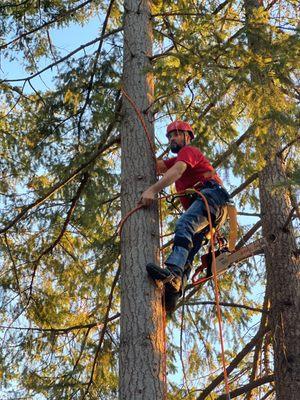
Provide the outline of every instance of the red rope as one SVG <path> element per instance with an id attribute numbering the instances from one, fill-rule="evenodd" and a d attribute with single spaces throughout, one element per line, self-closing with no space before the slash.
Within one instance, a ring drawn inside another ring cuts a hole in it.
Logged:
<path id="1" fill-rule="evenodd" d="M 122 87 L 121 90 L 121 91 L 130 103 L 136 112 L 137 115 L 142 125 L 147 137 L 152 153 L 152 155 L 154 158 L 155 160 L 155 148 L 151 138 L 151 136 L 148 130 L 143 117 L 140 111 L 137 107 L 133 100 L 130 97 Z"/>
<path id="2" fill-rule="evenodd" d="M 165 288 L 163 285 L 162 294 L 162 313 L 163 335 L 163 342 L 164 346 L 163 355 L 163 367 L 162 365 L 163 371 L 164 399 L 168 398 L 167 397 L 167 350 L 166 329 L 167 321 L 166 323 L 165 301 Z M 160 230 L 159 234 L 160 238 L 160 246 L 161 260 L 162 264 L 160 265 L 164 265 L 165 260 L 163 246 L 163 229 L 162 206 L 162 201 L 164 197 L 165 196 L 160 196 L 159 199 L 159 208 Z"/>
<path id="3" fill-rule="evenodd" d="M 134 213 L 145 206 L 141 205 L 143 204 L 139 204 L 133 209 L 125 215 L 125 216 L 121 221 L 119 225 L 118 230 L 120 238 L 121 238 L 122 231 L 125 223 L 130 216 Z"/>

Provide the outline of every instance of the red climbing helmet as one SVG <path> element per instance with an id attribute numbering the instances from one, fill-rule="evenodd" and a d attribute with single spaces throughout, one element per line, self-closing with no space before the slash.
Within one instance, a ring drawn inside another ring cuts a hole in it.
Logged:
<path id="1" fill-rule="evenodd" d="M 166 133 L 167 137 L 169 133 L 173 131 L 179 130 L 184 131 L 188 131 L 192 141 L 194 138 L 194 133 L 192 128 L 188 123 L 181 120 L 176 120 L 169 124 L 167 128 L 167 135 Z"/>

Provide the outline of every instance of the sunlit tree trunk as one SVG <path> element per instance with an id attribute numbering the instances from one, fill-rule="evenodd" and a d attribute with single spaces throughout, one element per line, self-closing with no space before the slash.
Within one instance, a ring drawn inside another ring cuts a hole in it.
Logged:
<path id="1" fill-rule="evenodd" d="M 299 399 L 300 387 L 300 265 L 296 250 L 296 244 L 291 223 L 286 225 L 291 207 L 287 189 L 273 187 L 277 184 L 286 182 L 284 163 L 281 157 L 276 157 L 273 161 L 269 162 L 260 175 L 260 196 L 261 202 L 263 235 L 268 239 L 268 245 L 265 252 L 267 273 L 267 284 L 270 295 L 270 321 L 272 330 L 274 354 L 274 363 L 276 398 L 280 400 L 294 400 Z"/>
<path id="2" fill-rule="evenodd" d="M 130 217 L 125 224 L 122 234 L 121 245 L 122 263 L 121 282 L 121 329 L 120 352 L 120 400 L 146 400 L 163 399 L 164 391 L 164 340 L 161 292 L 148 278 L 145 267 L 146 263 L 152 261 L 158 262 L 159 252 L 158 212 L 156 204 L 150 208 L 139 210 Z M 141 112 L 151 136 L 152 142 L 154 133 L 151 113 L 145 113 L 153 98 L 153 84 L 150 58 L 152 54 L 152 32 L 150 16 L 151 3 L 148 1 L 126 0 L 124 4 L 125 11 L 124 20 L 124 56 L 123 85 L 124 89 Z M 136 206 L 142 192 L 155 181 L 155 164 L 152 152 L 147 137 L 136 112 L 126 97 L 123 95 L 121 134 L 122 162 L 122 218 Z"/>
<path id="3" fill-rule="evenodd" d="M 270 306 L 270 321 L 273 339 L 274 357 L 275 387 L 277 400 L 294 400 L 299 399 L 300 389 L 300 266 L 293 229 L 291 222 L 287 223 L 291 209 L 286 183 L 287 179 L 283 156 L 280 152 L 280 139 L 274 122 L 269 131 L 268 155 L 266 157 L 266 165 L 259 177 L 259 185 L 263 235 L 267 240 L 268 244 L 265 251 L 265 255 L 267 279 L 267 290 L 269 294 Z M 255 53 L 264 55 L 268 41 L 266 37 L 263 41 L 252 24 L 251 19 L 254 13 L 263 3 L 258 0 L 245 0 L 245 4 L 247 27 L 247 33 L 249 48 Z M 252 81 L 257 84 L 265 84 L 265 76 L 258 71 L 252 74 Z"/>

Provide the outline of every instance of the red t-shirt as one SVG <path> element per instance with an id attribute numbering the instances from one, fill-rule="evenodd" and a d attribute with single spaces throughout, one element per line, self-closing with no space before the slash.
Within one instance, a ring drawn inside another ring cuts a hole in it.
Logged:
<path id="1" fill-rule="evenodd" d="M 211 178 L 204 178 L 203 173 L 215 170 L 210 163 L 197 147 L 189 146 L 184 146 L 178 153 L 177 157 L 170 158 L 170 159 L 163 160 L 167 168 L 170 169 L 177 161 L 181 161 L 187 163 L 187 167 L 185 171 L 179 179 L 175 183 L 176 191 L 181 192 L 188 188 L 192 188 L 195 184 L 200 183 L 199 187 L 207 181 L 212 179 L 221 185 L 223 185 L 223 183 L 219 176 L 216 174 Z M 187 209 L 190 205 L 190 199 L 187 197 L 180 197 L 180 200 L 184 209 Z"/>

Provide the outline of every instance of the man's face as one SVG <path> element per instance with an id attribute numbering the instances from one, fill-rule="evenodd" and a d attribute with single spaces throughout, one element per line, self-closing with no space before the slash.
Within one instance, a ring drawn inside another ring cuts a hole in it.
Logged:
<path id="1" fill-rule="evenodd" d="M 170 132 L 167 136 L 169 140 L 169 144 L 170 148 L 173 153 L 178 153 L 185 145 L 190 143 L 190 136 L 188 132 L 180 130 L 175 130 Z"/>

